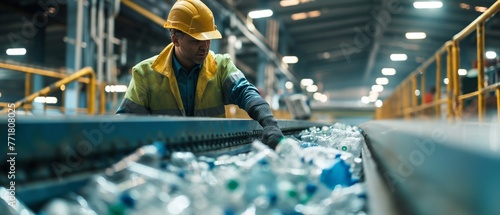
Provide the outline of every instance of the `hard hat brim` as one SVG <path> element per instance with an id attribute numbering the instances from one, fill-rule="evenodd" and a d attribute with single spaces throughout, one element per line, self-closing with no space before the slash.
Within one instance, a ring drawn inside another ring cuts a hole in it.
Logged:
<path id="1" fill-rule="evenodd" d="M 221 33 L 217 30 L 212 31 L 206 32 L 187 34 L 194 38 L 198 40 L 208 40 L 217 39 L 221 39 L 222 37 Z"/>

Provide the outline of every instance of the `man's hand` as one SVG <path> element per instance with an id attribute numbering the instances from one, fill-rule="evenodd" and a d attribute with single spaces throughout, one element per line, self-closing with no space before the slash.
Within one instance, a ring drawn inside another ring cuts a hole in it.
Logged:
<path id="1" fill-rule="evenodd" d="M 262 135 L 262 142 L 270 147 L 270 148 L 275 149 L 277 145 L 281 140 L 284 136 L 281 131 L 277 126 L 268 126 L 264 127 Z"/>

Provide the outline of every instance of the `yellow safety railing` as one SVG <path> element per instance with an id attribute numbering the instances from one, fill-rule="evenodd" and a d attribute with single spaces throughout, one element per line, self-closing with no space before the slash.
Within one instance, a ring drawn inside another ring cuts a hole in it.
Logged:
<path id="1" fill-rule="evenodd" d="M 12 64 L 0 63 L 0 68 L 2 68 L 26 73 L 25 86 L 26 97 L 16 102 L 14 106 L 19 107 L 23 106 L 25 110 L 31 109 L 31 103 L 37 96 L 44 96 L 54 91 L 59 90 L 61 86 L 74 81 L 77 81 L 88 84 L 87 95 L 88 104 L 86 110 L 87 114 L 95 114 L 96 88 L 97 85 L 101 86 L 100 89 L 100 101 L 99 112 L 104 115 L 105 111 L 105 96 L 104 87 L 105 83 L 97 83 L 94 71 L 91 67 L 86 67 L 70 75 L 62 73 L 41 69 Z M 57 82 L 34 93 L 31 93 L 32 79 L 33 74 L 56 78 L 61 78 Z M 8 103 L 2 102 L 0 105 L 3 109 L 0 113 L 6 113 Z M 58 108 L 64 111 L 64 107 L 49 107 L 45 106 L 45 108 Z M 81 108 L 76 111 L 82 111 Z M 88 78 L 84 76 L 89 76 Z"/>
<path id="2" fill-rule="evenodd" d="M 498 120 L 500 121 L 500 83 L 495 83 L 485 87 L 484 81 L 485 73 L 484 69 L 485 41 L 485 23 L 500 10 L 500 1 L 497 1 L 485 12 L 437 50 L 435 54 L 423 63 L 405 79 L 401 83 L 389 97 L 385 99 L 382 107 L 376 109 L 375 119 L 394 118 L 403 118 L 408 119 L 429 114 L 425 111 L 434 109 L 434 115 L 437 119 L 441 117 L 441 105 L 447 106 L 446 112 L 448 121 L 460 121 L 462 118 L 463 100 L 477 96 L 478 104 L 478 121 L 483 123 L 485 116 L 485 94 L 489 92 L 496 91 L 496 103 Z M 458 73 L 460 62 L 460 54 L 459 43 L 474 31 L 476 32 L 477 42 L 477 65 L 478 73 L 477 86 L 477 91 L 466 94 L 462 94 L 460 90 L 460 78 Z M 425 79 L 428 67 L 434 63 L 436 64 L 435 75 L 436 75 L 435 92 L 434 98 L 432 102 L 424 104 L 424 96 L 419 104 L 418 97 L 415 92 L 418 88 L 417 84 L 420 79 L 420 93 L 425 96 Z M 441 98 L 441 80 L 442 56 L 446 54 L 446 76 L 449 81 L 446 91 L 447 93 L 446 98 Z"/>

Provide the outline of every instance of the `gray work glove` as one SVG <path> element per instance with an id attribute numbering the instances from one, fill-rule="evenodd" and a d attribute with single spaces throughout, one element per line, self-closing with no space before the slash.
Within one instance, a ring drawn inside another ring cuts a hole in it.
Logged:
<path id="1" fill-rule="evenodd" d="M 278 126 L 276 120 L 275 122 L 274 117 L 268 117 L 260 122 L 263 127 L 262 138 L 262 142 L 270 147 L 270 148 L 275 149 L 278 144 L 284 136 L 282 132 Z"/>
<path id="2" fill-rule="evenodd" d="M 249 109 L 248 113 L 251 118 L 259 122 L 259 123 L 263 128 L 262 136 L 261 138 L 262 142 L 270 147 L 270 148 L 275 149 L 277 145 L 284 136 L 279 127 L 277 121 L 276 121 L 268 104 L 267 103 L 263 103 L 259 105 L 256 105 Z"/>

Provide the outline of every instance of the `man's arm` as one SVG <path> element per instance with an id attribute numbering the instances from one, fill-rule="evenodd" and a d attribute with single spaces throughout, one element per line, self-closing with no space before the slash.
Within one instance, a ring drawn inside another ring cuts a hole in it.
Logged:
<path id="1" fill-rule="evenodd" d="M 257 121 L 263 128 L 263 134 L 262 138 L 263 142 L 269 146 L 274 149 L 277 145 L 283 136 L 283 135 L 272 113 L 271 109 L 269 105 L 261 96 L 259 92 L 255 86 L 248 82 L 246 78 L 241 74 L 238 79 L 233 78 L 234 81 L 228 90 L 230 93 L 229 97 L 230 103 L 236 104 L 247 112 L 251 118 Z M 230 84 L 225 85 L 229 86 Z M 237 72 L 241 73 L 240 71 Z"/>

